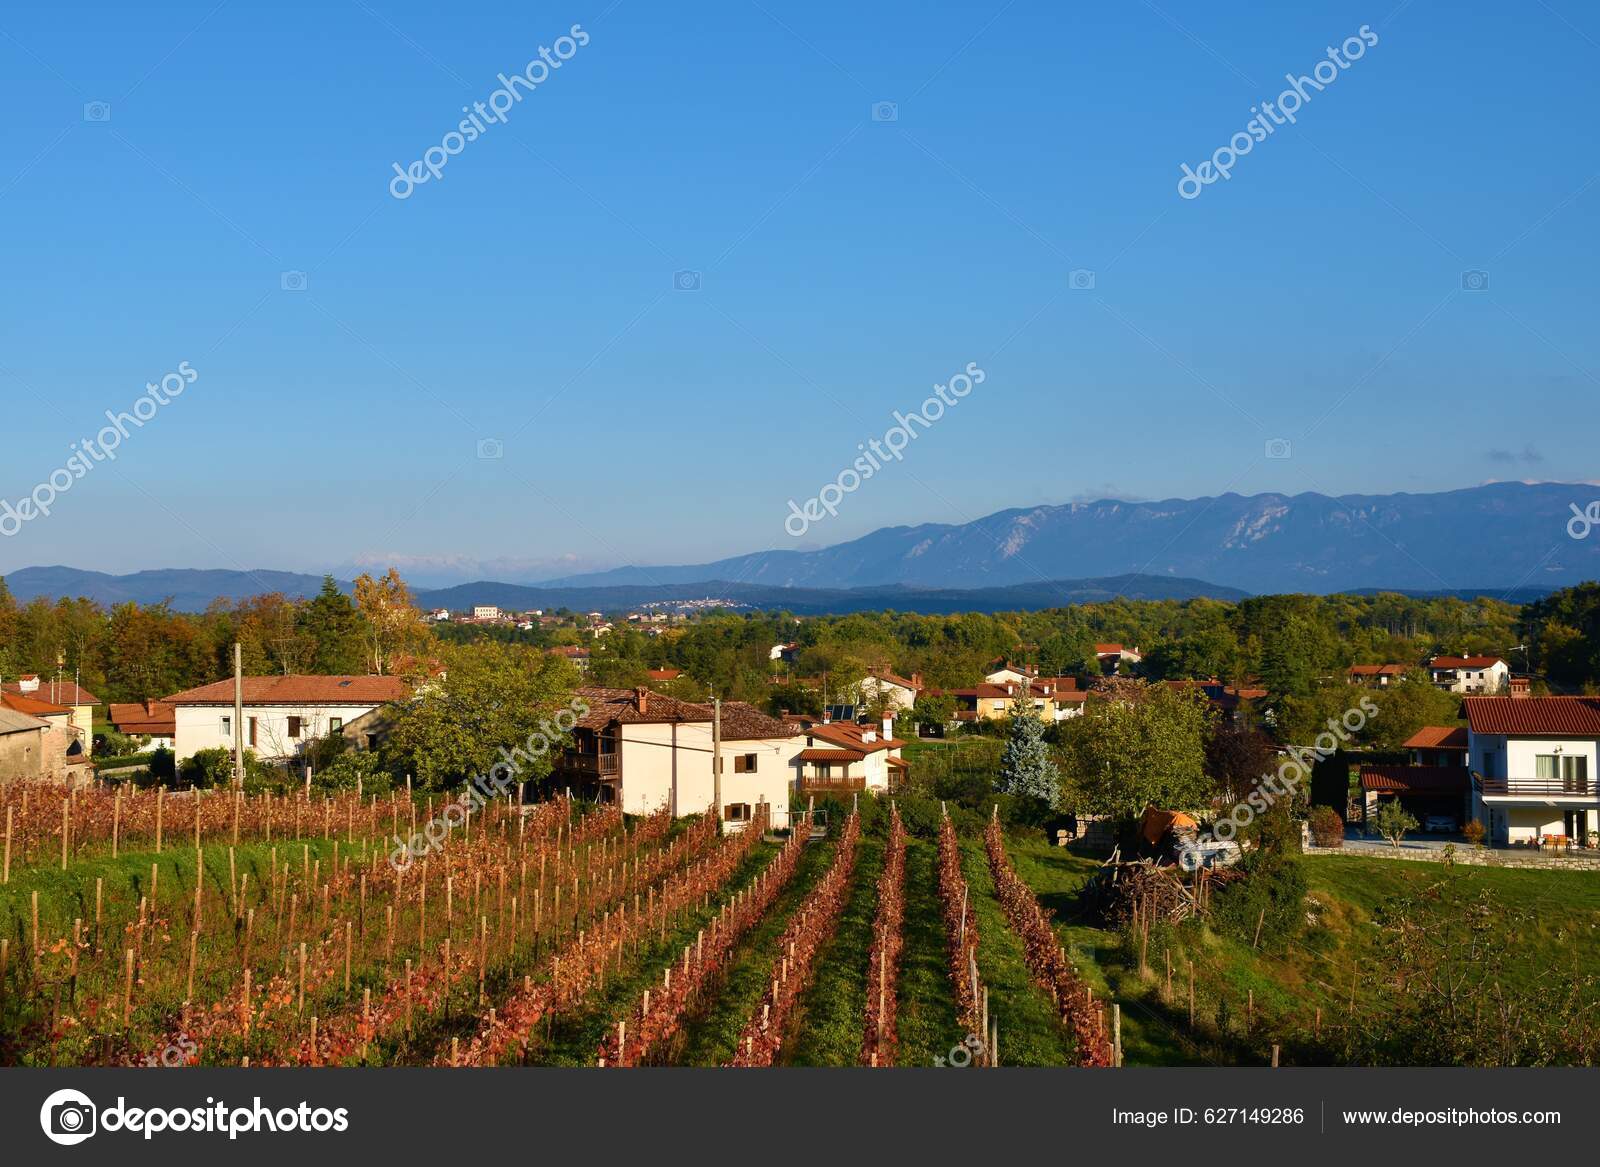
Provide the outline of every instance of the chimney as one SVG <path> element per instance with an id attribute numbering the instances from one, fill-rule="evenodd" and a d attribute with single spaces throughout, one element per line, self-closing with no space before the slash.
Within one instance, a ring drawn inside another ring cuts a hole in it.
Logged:
<path id="1" fill-rule="evenodd" d="M 882 737 L 886 740 L 893 739 L 893 731 L 894 719 L 892 715 L 886 714 L 882 720 Z"/>
<path id="2" fill-rule="evenodd" d="M 1531 695 L 1530 678 L 1526 677 L 1512 677 L 1508 679 L 1509 695 L 1513 698 L 1527 698 Z"/>
<path id="3" fill-rule="evenodd" d="M 1011 696 L 1015 695 L 1015 685 L 1008 682 L 1006 686 L 1007 695 Z"/>
<path id="4" fill-rule="evenodd" d="M 919 672 L 913 672 L 911 679 L 913 687 L 919 690 L 923 687 L 922 680 L 922 674 Z"/>
<path id="5" fill-rule="evenodd" d="M 642 714 L 648 713 L 648 706 L 649 690 L 641 686 L 635 689 L 635 700 L 638 711 Z"/>

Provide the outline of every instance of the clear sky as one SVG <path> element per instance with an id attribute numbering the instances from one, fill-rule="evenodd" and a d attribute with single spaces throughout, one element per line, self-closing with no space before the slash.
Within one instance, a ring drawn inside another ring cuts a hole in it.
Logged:
<path id="1" fill-rule="evenodd" d="M 1509 478 L 1595 478 L 1599 165 L 1593 147 L 1600 74 L 1600 11 L 1577 0 L 1241 3 L 826 2 L 420 4 L 381 0 L 23 3 L 0 9 L 0 497 L 19 501 L 153 382 L 187 362 L 197 379 L 0 546 L 0 571 L 53 562 L 114 572 L 172 566 L 314 570 L 398 561 L 421 582 L 453 576 L 533 579 L 618 563 L 685 563 L 768 547 L 816 546 L 899 523 L 967 520 L 1004 507 L 1097 497 L 1154 498 L 1254 491 L 1423 492 Z M 970 361 L 986 380 L 800 541 L 784 532 L 783 517 Z M 1283 90 L 1366 24 L 1378 41 L 1194 199 L 1179 197 L 1180 163 L 1197 168 Z M 577 23 L 588 38 L 516 102 L 402 201 L 390 193 L 394 162 L 408 167 Z"/>

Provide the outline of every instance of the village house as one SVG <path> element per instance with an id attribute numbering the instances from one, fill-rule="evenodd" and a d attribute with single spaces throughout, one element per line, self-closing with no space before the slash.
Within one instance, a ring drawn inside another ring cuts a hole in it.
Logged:
<path id="1" fill-rule="evenodd" d="M 1462 694 L 1499 694 L 1508 690 L 1509 666 L 1502 658 L 1491 656 L 1438 656 L 1429 661 L 1428 667 L 1434 684 L 1441 689 Z"/>
<path id="2" fill-rule="evenodd" d="M 296 757 L 314 740 L 341 731 L 348 724 L 382 706 L 409 696 L 409 686 L 402 678 L 391 676 L 341 676 L 286 675 L 242 678 L 244 745 L 266 760 L 282 760 Z M 163 699 L 174 711 L 174 754 L 179 763 L 204 748 L 234 748 L 234 680 L 228 679 L 178 693 Z"/>
<path id="3" fill-rule="evenodd" d="M 1018 684 L 1037 676 L 1038 670 L 1037 666 L 1016 665 L 1004 660 L 989 662 L 996 667 L 984 676 L 985 684 Z"/>
<path id="4" fill-rule="evenodd" d="M 92 755 L 93 743 L 92 714 L 94 707 L 100 704 L 100 699 L 73 681 L 62 680 L 43 682 L 37 675 L 29 674 L 14 682 L 7 682 L 0 686 L 0 692 L 42 700 L 54 705 L 68 707 L 71 711 L 70 724 L 81 734 L 85 755 Z"/>
<path id="5" fill-rule="evenodd" d="M 907 772 L 908 766 L 901 756 L 905 742 L 894 738 L 893 717 L 887 716 L 879 723 L 862 725 L 849 721 L 816 720 L 808 718 L 791 718 L 805 733 L 805 747 L 798 755 L 800 767 L 797 779 L 797 791 L 800 796 L 855 793 L 860 792 L 885 793 L 895 788 Z"/>
<path id="6" fill-rule="evenodd" d="M 144 747 L 150 749 L 164 748 L 170 750 L 174 749 L 176 732 L 174 707 L 168 702 L 147 699 L 137 703 L 112 703 L 109 708 L 111 721 L 118 732 L 134 738 Z"/>
<path id="7" fill-rule="evenodd" d="M 955 721 L 974 722 L 1012 717 L 1020 700 L 1026 702 L 1041 720 L 1056 722 L 1081 715 L 1089 695 L 1073 677 L 1036 677 L 1026 680 L 987 683 L 970 688 L 928 691 L 936 695 L 951 696 L 956 702 Z"/>
<path id="8" fill-rule="evenodd" d="M 620 802 L 625 814 L 647 815 L 666 807 L 676 817 L 707 812 L 714 803 L 712 706 L 681 701 L 643 688 L 624 689 L 585 687 L 576 693 L 589 707 L 572 732 L 573 745 L 555 757 L 551 786 L 569 787 L 608 802 Z M 725 702 L 722 706 L 721 740 L 723 821 L 732 830 L 750 822 L 759 804 L 767 804 L 773 829 L 789 826 L 790 788 L 802 742 L 798 727 L 767 716 L 744 702 Z"/>
<path id="9" fill-rule="evenodd" d="M 1596 783 L 1596 769 L 1600 759 L 1600 698 L 1571 696 L 1526 696 L 1526 687 L 1516 687 L 1509 696 L 1471 696 L 1462 701 L 1468 725 L 1468 763 L 1470 767 L 1474 813 L 1487 829 L 1487 841 L 1496 844 L 1536 844 L 1548 835 L 1570 839 L 1593 838 L 1600 826 L 1600 790 Z"/>
<path id="10" fill-rule="evenodd" d="M 798 649 L 797 643 L 775 644 L 769 650 L 769 661 L 794 664 Z"/>
<path id="11" fill-rule="evenodd" d="M 81 738 L 68 722 L 69 706 L 47 706 L 54 711 L 44 718 L 13 708 L 13 702 L 26 704 L 30 700 L 15 694 L 5 694 L 6 700 L 0 702 L 0 781 L 36 781 L 78 783 L 92 779 L 93 772 Z"/>
<path id="12" fill-rule="evenodd" d="M 885 669 L 870 670 L 861 687 L 863 703 L 870 706 L 881 701 L 884 708 L 897 711 L 910 710 L 922 689 L 922 679 L 920 674 L 913 674 L 911 678 L 902 677 Z"/>
<path id="13" fill-rule="evenodd" d="M 1465 727 L 1426 726 L 1419 730 L 1403 743 L 1403 747 L 1409 751 L 1410 763 L 1415 766 L 1439 766 L 1466 767 L 1469 747 L 1469 733 Z"/>
<path id="14" fill-rule="evenodd" d="M 1349 666 L 1346 672 L 1347 684 L 1384 688 L 1402 679 L 1413 666 L 1395 663 L 1386 664 L 1357 664 Z"/>
<path id="15" fill-rule="evenodd" d="M 1110 675 L 1120 675 L 1130 666 L 1142 662 L 1142 653 L 1137 646 L 1130 649 L 1119 643 L 1097 643 L 1094 648 L 1095 654 L 1102 667 L 1102 671 Z"/>

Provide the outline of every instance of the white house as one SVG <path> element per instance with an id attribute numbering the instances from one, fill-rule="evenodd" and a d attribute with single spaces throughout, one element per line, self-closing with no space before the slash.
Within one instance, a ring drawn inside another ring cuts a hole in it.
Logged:
<path id="1" fill-rule="evenodd" d="M 584 687 L 576 693 L 590 708 L 573 729 L 574 745 L 554 760 L 553 783 L 594 790 L 603 801 L 620 801 L 626 814 L 647 815 L 668 806 L 675 817 L 707 812 L 714 803 L 713 756 L 713 711 L 710 705 L 685 702 L 643 688 L 627 689 Z M 789 825 L 789 790 L 803 742 L 797 727 L 776 720 L 741 702 L 725 702 L 722 707 L 722 798 L 724 823 L 731 829 L 742 829 L 763 801 L 769 807 L 771 826 L 781 830 Z"/>
<path id="2" fill-rule="evenodd" d="M 828 721 L 803 723 L 804 747 L 798 755 L 797 789 L 800 795 L 864 792 L 886 793 L 908 767 L 899 755 L 905 742 L 893 738 L 893 717 L 884 717 L 880 726 Z"/>
<path id="3" fill-rule="evenodd" d="M 985 682 L 991 685 L 1020 684 L 1037 676 L 1037 667 L 1012 665 L 1008 662 L 999 662 L 999 667 L 985 675 Z"/>
<path id="4" fill-rule="evenodd" d="M 1543 835 L 1562 835 L 1575 840 L 1600 830 L 1600 800 L 1595 778 L 1600 757 L 1600 698 L 1547 696 L 1466 697 L 1463 704 L 1468 724 L 1467 760 L 1472 773 L 1474 817 L 1485 824 L 1489 843 L 1537 843 Z"/>
<path id="5" fill-rule="evenodd" d="M 915 674 L 909 679 L 883 669 L 870 670 L 860 686 L 865 703 L 870 704 L 881 698 L 888 710 L 901 711 L 910 710 L 922 689 L 922 679 L 920 674 Z"/>
<path id="6" fill-rule="evenodd" d="M 1491 656 L 1439 656 L 1432 659 L 1428 665 L 1434 684 L 1441 689 L 1462 694 L 1496 694 L 1505 692 L 1508 686 L 1509 666 L 1503 659 Z"/>
<path id="7" fill-rule="evenodd" d="M 486 621 L 498 621 L 501 617 L 501 612 L 497 605 L 474 605 L 472 612 L 473 620 Z"/>
<path id="8" fill-rule="evenodd" d="M 148 700 L 136 703 L 111 703 L 110 718 L 118 732 L 138 739 L 145 748 L 174 750 L 176 727 L 174 709 L 168 702 Z"/>
<path id="9" fill-rule="evenodd" d="M 264 759 L 279 760 L 295 756 L 316 739 L 342 730 L 344 725 L 385 704 L 405 698 L 411 690 L 402 678 L 387 676 L 342 676 L 287 675 L 243 678 L 244 745 Z M 231 678 L 164 698 L 174 713 L 174 755 L 180 762 L 202 749 L 219 747 L 231 750 L 234 744 L 234 683 Z"/>

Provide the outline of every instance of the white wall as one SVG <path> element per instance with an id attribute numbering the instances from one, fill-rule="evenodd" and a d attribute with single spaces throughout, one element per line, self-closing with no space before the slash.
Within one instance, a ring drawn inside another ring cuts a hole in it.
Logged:
<path id="1" fill-rule="evenodd" d="M 247 704 L 244 708 L 245 746 L 264 759 L 288 757 L 298 753 L 304 744 L 329 732 L 334 717 L 346 724 L 379 706 L 375 705 L 280 705 L 264 706 Z M 177 705 L 175 709 L 175 759 L 180 762 L 202 749 L 222 747 L 231 751 L 234 745 L 232 729 L 223 730 L 223 720 L 233 718 L 233 706 L 199 705 Z M 289 737 L 288 718 L 295 715 L 302 721 L 300 737 Z M 256 718 L 256 744 L 251 746 L 249 731 L 251 717 Z"/>
<path id="2" fill-rule="evenodd" d="M 627 724 L 620 726 L 620 739 L 623 811 L 641 816 L 671 805 L 676 794 L 675 814 L 681 816 L 707 812 L 715 797 L 711 763 L 712 739 L 710 723 L 668 724 Z M 766 801 L 771 811 L 771 825 L 778 830 L 789 826 L 789 790 L 795 774 L 795 757 L 803 747 L 804 738 L 798 737 L 723 742 L 722 804 L 746 803 L 753 808 L 758 801 Z M 735 773 L 735 756 L 756 754 L 756 770 L 751 773 Z"/>

